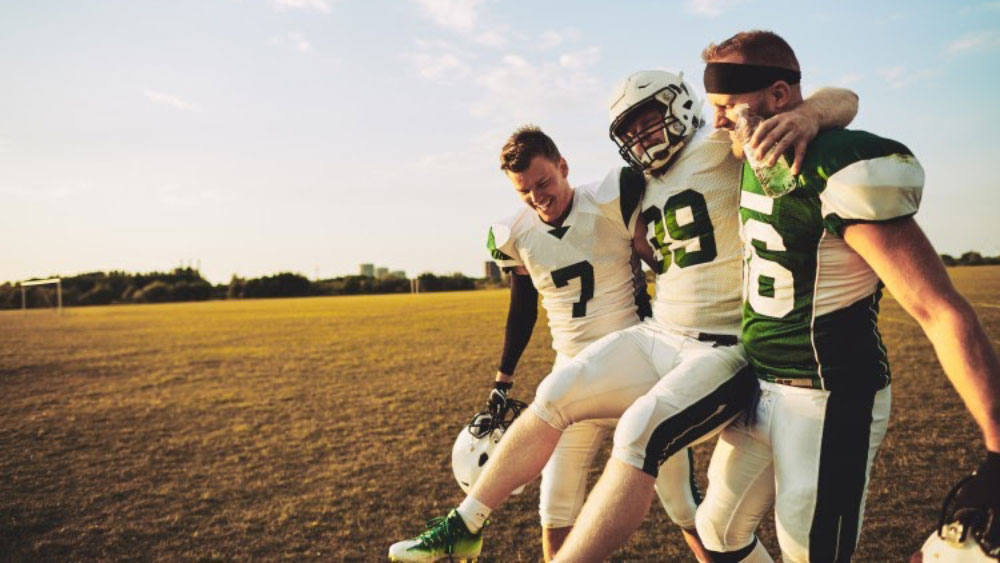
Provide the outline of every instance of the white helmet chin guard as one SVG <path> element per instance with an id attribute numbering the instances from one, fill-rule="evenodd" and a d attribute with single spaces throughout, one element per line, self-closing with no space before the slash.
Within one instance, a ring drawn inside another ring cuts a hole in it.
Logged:
<path id="1" fill-rule="evenodd" d="M 923 545 L 920 552 L 923 563 L 997 563 L 1000 559 L 1000 545 L 995 544 L 996 536 L 991 539 L 987 538 L 987 529 L 1000 525 L 994 520 L 998 515 L 986 508 L 955 510 L 953 503 L 956 495 L 960 494 L 963 486 L 969 481 L 968 477 L 958 483 L 949 493 L 945 500 L 937 527 Z"/>
<path id="2" fill-rule="evenodd" d="M 452 454 L 452 466 L 455 477 L 463 491 L 468 494 L 507 429 L 514 420 L 526 406 L 524 402 L 508 399 L 507 404 L 498 418 L 488 411 L 478 412 L 469 424 L 462 429 L 453 447 Z M 511 493 L 520 494 L 526 486 L 522 485 Z"/>
<path id="3" fill-rule="evenodd" d="M 657 171 L 666 167 L 704 121 L 701 116 L 702 102 L 684 81 L 682 74 L 659 70 L 649 70 L 632 74 L 616 87 L 610 102 L 610 136 L 619 148 L 620 155 L 632 166 L 641 171 Z M 622 127 L 633 114 L 634 110 L 649 103 L 655 103 L 663 109 L 663 120 L 633 135 L 620 136 Z M 661 132 L 665 141 L 654 146 L 639 145 L 641 140 Z"/>

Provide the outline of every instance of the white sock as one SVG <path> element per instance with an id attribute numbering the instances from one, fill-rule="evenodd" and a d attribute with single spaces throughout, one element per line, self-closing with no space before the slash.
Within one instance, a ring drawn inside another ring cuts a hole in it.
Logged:
<path id="1" fill-rule="evenodd" d="M 491 509 L 487 506 L 471 496 L 467 496 L 457 508 L 457 511 L 462 518 L 470 532 L 475 533 L 480 530 L 491 513 Z"/>

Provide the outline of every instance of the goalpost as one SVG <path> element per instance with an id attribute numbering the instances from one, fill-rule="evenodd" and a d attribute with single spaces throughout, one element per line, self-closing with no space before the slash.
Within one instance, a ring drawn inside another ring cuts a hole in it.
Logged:
<path id="1" fill-rule="evenodd" d="M 22 310 L 25 314 L 27 310 L 27 296 L 26 287 L 35 286 L 50 284 L 56 284 L 57 306 L 57 314 L 62 314 L 63 307 L 62 304 L 62 299 L 61 278 L 48 278 L 50 279 L 25 281 L 20 282 L 22 302 Z"/>

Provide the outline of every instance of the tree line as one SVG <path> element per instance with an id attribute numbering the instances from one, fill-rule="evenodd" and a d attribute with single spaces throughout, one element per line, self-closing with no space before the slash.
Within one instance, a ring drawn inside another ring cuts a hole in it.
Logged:
<path id="1" fill-rule="evenodd" d="M 403 277 L 374 278 L 367 276 L 349 276 L 313 281 L 299 274 L 286 272 L 258 278 L 245 278 L 233 276 L 228 284 L 212 284 L 203 278 L 197 268 L 183 267 L 167 272 L 131 273 L 120 271 L 86 273 L 61 279 L 63 306 L 102 305 L 128 303 L 155 303 L 227 299 L 406 293 L 411 291 L 411 280 Z M 457 273 L 443 276 L 425 272 L 417 277 L 421 292 L 467 290 L 476 289 L 479 281 Z M 56 302 L 56 287 L 51 285 L 29 287 L 26 295 L 29 307 L 53 306 Z M 19 284 L 8 282 L 0 285 L 0 309 L 20 308 L 23 302 Z"/>
<path id="2" fill-rule="evenodd" d="M 967 266 L 990 265 L 1000 264 L 1000 256 L 988 257 L 983 257 L 980 253 L 973 251 L 963 253 L 960 257 L 955 258 L 947 254 L 942 254 L 941 258 L 946 266 Z"/>
<path id="3" fill-rule="evenodd" d="M 411 279 L 403 277 L 376 278 L 368 276 L 349 276 L 313 281 L 300 274 L 287 272 L 256 278 L 233 277 L 228 284 L 212 284 L 203 278 L 197 268 L 183 267 L 167 272 L 131 273 L 120 271 L 88 273 L 62 278 L 63 306 L 78 306 L 129 303 L 155 303 L 228 299 L 406 293 L 411 291 Z M 458 273 L 441 276 L 430 273 L 422 273 L 417 278 L 421 292 L 469 290 L 485 287 L 495 287 L 500 284 L 467 277 Z M 1000 256 L 986 257 L 975 251 L 969 251 L 956 258 L 947 254 L 940 255 L 945 266 L 971 266 L 1000 264 Z M 31 287 L 27 294 L 29 307 L 52 306 L 56 301 L 56 287 L 47 285 Z M 0 285 L 0 309 L 21 308 L 21 288 L 15 283 L 8 282 Z"/>

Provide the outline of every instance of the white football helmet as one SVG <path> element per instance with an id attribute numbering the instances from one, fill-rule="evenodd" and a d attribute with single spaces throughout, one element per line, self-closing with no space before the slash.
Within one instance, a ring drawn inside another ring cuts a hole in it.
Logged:
<path id="1" fill-rule="evenodd" d="M 921 548 L 919 561 L 923 563 L 996 563 L 998 559 L 987 556 L 973 538 L 967 538 L 959 543 L 946 539 L 936 531 L 930 535 Z"/>
<path id="2" fill-rule="evenodd" d="M 496 416 L 488 411 L 477 413 L 469 424 L 462 429 L 453 447 L 452 454 L 452 466 L 455 477 L 463 491 L 468 494 L 508 427 L 526 406 L 523 402 L 507 398 L 507 406 L 500 415 Z M 523 484 L 511 493 L 519 494 L 525 489 Z"/>
<path id="3" fill-rule="evenodd" d="M 610 101 L 610 136 L 619 148 L 620 155 L 631 165 L 641 171 L 657 171 L 666 167 L 690 138 L 705 122 L 701 116 L 702 102 L 684 81 L 682 73 L 676 73 L 660 70 L 634 72 L 616 87 Z M 663 121 L 634 135 L 621 136 L 623 126 L 636 109 L 649 103 L 655 103 L 663 109 Z M 639 141 L 662 130 L 665 142 L 649 147 L 639 146 Z"/>
<path id="4" fill-rule="evenodd" d="M 986 531 L 999 524 L 994 520 L 997 516 L 990 508 L 955 509 L 954 502 L 955 498 L 972 476 L 957 483 L 946 497 L 937 527 L 923 545 L 919 553 L 910 561 L 928 563 L 997 563 L 1000 559 L 1000 545 L 991 542 Z"/>

